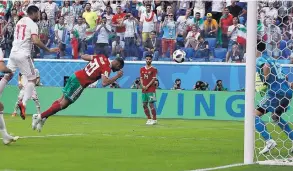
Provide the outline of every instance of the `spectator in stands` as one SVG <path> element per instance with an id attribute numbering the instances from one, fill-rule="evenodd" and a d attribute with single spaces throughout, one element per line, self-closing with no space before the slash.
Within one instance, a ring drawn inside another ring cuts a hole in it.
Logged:
<path id="1" fill-rule="evenodd" d="M 141 13 L 140 21 L 142 29 L 142 43 L 146 42 L 146 40 L 150 37 L 150 33 L 153 31 L 156 31 L 157 27 L 156 25 L 157 23 L 157 18 L 156 14 L 152 11 L 151 10 L 151 6 L 152 5 L 148 4 L 146 6 L 146 12 L 142 14 Z"/>
<path id="2" fill-rule="evenodd" d="M 106 11 L 102 16 L 102 17 L 106 17 L 107 21 L 107 24 L 112 26 L 112 19 L 113 17 L 112 8 L 109 6 L 106 7 Z"/>
<path id="3" fill-rule="evenodd" d="M 144 49 L 145 51 L 143 53 L 143 57 L 144 59 L 147 55 L 151 54 L 154 57 L 153 60 L 158 60 L 159 56 L 159 48 L 161 47 L 160 43 L 161 44 L 159 40 L 158 40 L 156 36 L 156 32 L 154 31 L 152 31 L 150 37 L 144 44 Z"/>
<path id="4" fill-rule="evenodd" d="M 100 12 L 100 11 L 104 11 L 106 7 L 106 2 L 105 4 L 104 0 L 97 0 L 99 1 L 95 0 L 91 0 L 90 4 L 91 2 L 91 7 L 92 11 L 97 13 L 97 15 L 101 15 Z"/>
<path id="5" fill-rule="evenodd" d="M 229 9 L 226 7 L 225 6 L 223 14 L 220 20 L 219 26 L 221 29 L 222 47 L 224 48 L 228 48 L 228 41 L 229 43 L 228 35 L 228 31 L 229 25 L 230 27 L 233 23 L 233 16 L 229 13 Z"/>
<path id="6" fill-rule="evenodd" d="M 120 36 L 120 40 L 123 40 L 124 39 L 124 35 L 126 30 L 125 26 L 123 26 L 123 22 L 126 15 L 126 13 L 123 13 L 122 10 L 121 6 L 117 6 L 116 11 L 117 9 L 117 13 L 113 16 L 112 21 L 112 26 L 116 28 L 116 35 L 119 36 Z"/>
<path id="7" fill-rule="evenodd" d="M 203 18 L 205 15 L 205 2 L 202 0 L 196 0 L 198 1 L 193 1 L 193 7 L 194 5 L 193 11 L 194 13 L 194 17 L 197 17 L 197 13 L 199 13 L 199 18 Z"/>
<path id="8" fill-rule="evenodd" d="M 158 19 L 158 22 L 162 22 L 163 20 L 163 15 L 165 12 L 165 8 L 166 10 L 165 3 L 166 5 L 165 1 L 161 1 L 159 6 L 157 6 L 156 11 Z"/>
<path id="9" fill-rule="evenodd" d="M 64 17 L 60 16 L 62 17 L 59 17 L 58 22 L 59 23 L 55 24 L 55 30 L 54 28 L 55 33 L 55 37 L 56 43 L 57 43 L 60 50 L 60 57 L 61 57 L 65 56 L 66 42 L 68 30 L 67 29 L 64 22 Z"/>
<path id="10" fill-rule="evenodd" d="M 26 16 L 27 14 L 27 10 L 29 6 L 30 2 L 29 0 L 25 0 L 27 1 L 23 1 L 22 4 L 22 11 Z"/>
<path id="11" fill-rule="evenodd" d="M 125 18 L 123 22 L 123 27 L 124 25 L 126 29 L 124 37 L 125 45 L 125 49 L 127 49 L 126 53 L 128 57 L 129 56 L 133 56 L 138 57 L 139 55 L 138 56 L 137 46 L 137 42 L 140 42 L 139 37 L 137 33 L 137 28 L 139 24 L 139 21 L 135 18 L 134 17 L 131 13 L 128 13 Z"/>
<path id="12" fill-rule="evenodd" d="M 90 26 L 83 24 L 83 18 L 80 16 L 79 15 L 77 22 L 77 23 L 73 28 L 72 32 L 76 39 L 77 37 L 78 41 L 78 50 L 80 55 L 83 55 L 86 49 L 87 41 L 86 43 L 85 37 L 86 39 L 85 33 L 86 35 L 86 29 Z"/>
<path id="13" fill-rule="evenodd" d="M 185 16 L 179 16 L 176 22 L 177 26 L 177 28 L 178 36 L 181 37 L 185 38 L 188 32 L 191 31 L 191 26 L 195 24 L 195 20 L 193 16 L 191 14 L 191 9 L 187 9 L 186 12 Z"/>
<path id="14" fill-rule="evenodd" d="M 71 5 L 71 2 L 69 0 L 65 0 L 64 3 L 64 4 L 61 10 L 61 16 L 65 17 L 64 18 L 64 22 L 68 30 L 72 30 L 75 20 L 75 13 L 74 9 Z"/>
<path id="15" fill-rule="evenodd" d="M 181 15 L 185 15 L 187 10 L 192 8 L 191 3 L 193 1 L 189 0 L 185 0 L 183 1 L 178 1 L 177 4 L 178 9 L 177 14 L 181 16 Z"/>
<path id="16" fill-rule="evenodd" d="M 232 15 L 234 16 L 232 17 L 237 17 L 241 14 L 243 13 L 242 8 L 241 7 L 237 5 L 237 1 L 235 0 L 231 0 L 231 5 L 227 7 Z"/>
<path id="17" fill-rule="evenodd" d="M 124 41 L 120 40 L 120 36 L 116 36 L 115 41 L 112 42 L 112 56 L 122 57 L 123 58 L 125 57 L 124 53 L 125 43 Z"/>
<path id="18" fill-rule="evenodd" d="M 228 51 L 232 49 L 232 45 L 236 43 L 237 41 L 238 31 L 241 26 L 243 26 L 244 28 L 244 26 L 238 23 L 238 19 L 239 18 L 235 17 L 233 19 L 233 25 L 229 26 L 228 29 L 227 36 L 230 38 L 228 46 Z"/>
<path id="19" fill-rule="evenodd" d="M 57 5 L 54 1 L 53 3 L 53 0 L 47 0 L 49 1 L 45 3 L 44 13 L 45 12 L 47 14 L 50 26 L 53 27 L 55 26 L 55 18 L 57 15 L 57 11 L 59 10 Z"/>
<path id="20" fill-rule="evenodd" d="M 165 20 L 165 18 L 169 18 L 169 14 L 172 14 L 173 16 L 173 21 L 175 18 L 175 11 L 171 5 L 168 5 L 166 9 L 166 12 L 163 12 L 162 18 L 162 22 L 166 21 Z"/>
<path id="21" fill-rule="evenodd" d="M 39 28 L 39 33 L 40 39 L 43 43 L 44 44 L 47 46 L 50 44 L 49 33 L 50 35 L 49 27 L 50 29 L 49 25 L 50 27 L 49 21 L 47 17 L 47 14 L 44 12 L 41 13 L 41 18 L 38 24 Z"/>
<path id="22" fill-rule="evenodd" d="M 198 11 L 197 13 L 196 11 L 194 21 L 196 26 L 198 27 L 196 28 L 199 28 L 202 35 L 204 32 L 203 33 L 204 29 L 204 21 L 202 17 L 201 19 L 201 15 Z"/>
<path id="23" fill-rule="evenodd" d="M 175 81 L 174 86 L 170 89 L 173 90 L 183 90 L 185 89 L 181 87 L 181 79 L 177 78 Z"/>
<path id="24" fill-rule="evenodd" d="M 287 36 L 287 39 L 291 39 L 292 38 L 293 28 L 293 23 L 292 14 L 289 14 L 287 17 L 287 21 L 286 19 L 282 25 L 282 29 L 284 36 Z"/>
<path id="25" fill-rule="evenodd" d="M 5 58 L 8 58 L 10 54 L 12 48 L 12 44 L 14 37 L 14 29 L 13 24 L 14 23 L 10 22 L 7 24 L 7 28 L 5 29 L 4 38 L 5 42 L 3 51 L 4 49 L 5 51 Z"/>
<path id="26" fill-rule="evenodd" d="M 243 61 L 243 56 L 244 56 L 243 52 L 240 48 L 240 46 L 236 43 L 234 43 L 231 50 L 227 52 L 226 57 L 226 62 L 238 63 L 242 63 Z"/>
<path id="27" fill-rule="evenodd" d="M 221 20 L 220 19 L 222 15 L 223 8 L 226 7 L 226 1 L 224 0 L 219 0 L 215 1 L 212 1 L 212 11 L 213 17 L 217 22 Z"/>
<path id="28" fill-rule="evenodd" d="M 169 49 L 170 55 L 171 57 L 175 49 L 177 36 L 176 28 L 176 24 L 174 20 L 174 17 L 172 13 L 170 13 L 167 19 L 166 17 L 162 25 L 163 34 L 162 41 L 162 56 L 165 57 L 166 57 L 167 50 Z"/>
<path id="29" fill-rule="evenodd" d="M 19 20 L 19 16 L 17 14 L 17 10 L 15 8 L 11 10 L 11 16 L 8 21 L 9 23 L 10 21 L 13 25 L 13 28 Z"/>
<path id="30" fill-rule="evenodd" d="M 14 3 L 14 7 L 13 8 L 17 11 L 17 15 L 18 15 L 22 12 L 24 12 L 22 10 L 21 1 L 15 1 Z"/>
<path id="31" fill-rule="evenodd" d="M 80 0 L 75 0 L 75 4 L 74 2 L 72 6 L 75 12 L 75 20 L 78 21 L 78 18 L 83 15 L 84 10 L 81 3 L 80 4 Z"/>
<path id="32" fill-rule="evenodd" d="M 206 58 L 208 61 L 209 57 L 209 45 L 207 41 L 205 41 L 203 36 L 199 36 L 198 39 L 198 43 L 195 49 L 196 51 L 196 52 L 195 56 L 197 57 Z"/>
<path id="33" fill-rule="evenodd" d="M 212 14 L 210 13 L 207 14 L 207 18 L 204 22 L 204 37 L 209 38 L 216 38 L 217 36 L 218 28 L 218 24 L 216 20 L 212 18 Z"/>
<path id="34" fill-rule="evenodd" d="M 117 7 L 120 6 L 120 7 L 123 12 L 126 8 L 126 4 L 127 6 L 128 2 L 124 0 L 120 1 L 122 0 L 116 0 L 112 1 L 110 0 L 110 5 L 113 10 L 113 14 L 114 12 L 116 15 L 117 11 Z"/>
<path id="35" fill-rule="evenodd" d="M 278 58 L 280 55 L 280 50 L 278 48 L 280 42 L 282 37 L 281 29 L 276 25 L 276 19 L 267 18 L 266 20 L 266 24 L 265 33 L 267 36 L 267 49 L 268 55 L 272 56 L 276 58 Z"/>
<path id="36" fill-rule="evenodd" d="M 96 33 L 98 36 L 97 35 L 96 50 L 96 54 L 109 54 L 109 36 L 111 33 L 111 26 L 107 24 L 107 18 L 105 17 L 102 18 L 102 22 L 101 24 L 97 26 Z"/>
<path id="37" fill-rule="evenodd" d="M 192 30 L 188 32 L 188 33 L 185 40 L 186 40 L 185 47 L 185 48 L 189 48 L 190 47 L 194 49 L 196 48 L 198 43 L 198 39 L 200 35 L 200 31 L 195 24 L 194 26 L 193 24 L 192 29 Z"/>
<path id="38" fill-rule="evenodd" d="M 86 3 L 85 11 L 82 16 L 84 18 L 85 18 L 86 21 L 90 27 L 90 29 L 95 29 L 97 24 L 96 23 L 96 22 L 98 18 L 97 13 L 92 11 L 91 10 L 91 5 L 90 3 Z"/>

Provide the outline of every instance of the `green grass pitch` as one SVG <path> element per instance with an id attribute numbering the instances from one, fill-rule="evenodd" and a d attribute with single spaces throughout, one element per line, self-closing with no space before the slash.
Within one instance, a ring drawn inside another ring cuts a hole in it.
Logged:
<path id="1" fill-rule="evenodd" d="M 134 171 L 182 171 L 221 166 L 243 162 L 243 122 L 219 121 L 189 120 L 174 120 L 170 119 L 158 120 L 160 125 L 150 126 L 145 125 L 145 119 L 116 118 L 81 117 L 63 117 L 59 116 L 51 117 L 46 123 L 41 133 L 35 132 L 31 130 L 31 119 L 30 115 L 24 122 L 18 117 L 12 119 L 9 115 L 5 115 L 8 130 L 15 135 L 25 137 L 8 146 L 0 145 L 0 170 L 21 171 Z M 252 165 L 250 166 L 237 167 L 222 170 L 241 171 L 292 171 L 292 167 L 279 167 Z"/>

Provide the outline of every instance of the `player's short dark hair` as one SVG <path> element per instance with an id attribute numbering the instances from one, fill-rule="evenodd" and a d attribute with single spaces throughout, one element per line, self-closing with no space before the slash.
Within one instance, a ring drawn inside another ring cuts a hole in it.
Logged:
<path id="1" fill-rule="evenodd" d="M 153 56 L 151 54 L 147 54 L 145 57 L 145 58 L 149 57 L 149 58 L 153 59 Z"/>
<path id="2" fill-rule="evenodd" d="M 89 2 L 85 3 L 85 5 L 90 5 L 91 7 L 91 3 L 87 3 Z"/>
<path id="3" fill-rule="evenodd" d="M 262 52 L 266 50 L 266 44 L 264 42 L 260 41 L 258 41 L 257 44 L 257 50 L 260 52 Z"/>
<path id="4" fill-rule="evenodd" d="M 150 33 L 157 34 L 156 31 L 152 30 L 154 31 L 150 31 L 152 32 Z"/>
<path id="5" fill-rule="evenodd" d="M 200 15 L 200 13 L 198 12 L 196 12 L 196 15 Z"/>
<path id="6" fill-rule="evenodd" d="M 115 58 L 115 60 L 119 62 L 122 69 L 124 66 L 124 62 L 123 58 L 119 57 Z"/>
<path id="7" fill-rule="evenodd" d="M 27 12 L 28 15 L 33 15 L 31 14 L 38 13 L 39 12 L 39 8 L 37 6 L 33 5 L 32 5 L 28 7 Z"/>

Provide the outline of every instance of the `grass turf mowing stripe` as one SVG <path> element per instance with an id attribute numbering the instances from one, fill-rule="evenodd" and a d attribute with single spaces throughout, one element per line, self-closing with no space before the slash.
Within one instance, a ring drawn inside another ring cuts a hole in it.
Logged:
<path id="1" fill-rule="evenodd" d="M 222 166 L 211 168 L 200 169 L 192 170 L 189 171 L 208 171 L 217 170 L 229 168 L 236 167 L 244 166 L 247 164 L 240 163 L 238 164 L 234 164 Z"/>
<path id="2" fill-rule="evenodd" d="M 52 135 L 45 135 L 41 136 L 43 135 L 39 136 L 21 136 L 20 139 L 35 138 L 41 138 L 56 137 L 62 137 L 77 136 L 82 136 L 86 134 L 54 134 Z M 2 138 L 0 138 L 0 139 L 4 139 Z"/>

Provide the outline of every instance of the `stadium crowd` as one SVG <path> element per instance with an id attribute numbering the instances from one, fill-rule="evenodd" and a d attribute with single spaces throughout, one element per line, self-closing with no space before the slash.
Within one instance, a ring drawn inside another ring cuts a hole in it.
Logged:
<path id="1" fill-rule="evenodd" d="M 141 60 L 148 54 L 153 54 L 154 60 L 165 61 L 170 61 L 173 52 L 177 49 L 183 49 L 186 53 L 189 61 L 208 62 L 233 62 L 238 63 L 245 62 L 247 7 L 246 2 L 232 0 L 212 1 L 193 0 L 175 1 L 145 0 L 124 0 L 120 1 L 110 0 L 69 1 L 35 0 L 15 1 L 5 0 L 0 2 L 0 10 L 1 46 L 6 58 L 8 57 L 12 46 L 13 36 L 14 27 L 17 21 L 26 14 L 27 6 L 36 5 L 41 11 L 39 25 L 40 39 L 47 45 L 52 47 L 57 46 L 61 49 L 59 54 L 49 55 L 34 47 L 32 56 L 36 58 L 63 59 L 78 59 L 82 53 L 95 54 L 104 53 L 111 58 L 119 56 L 129 60 Z M 260 1 L 258 5 L 258 39 L 267 43 L 268 53 L 286 63 L 293 63 L 293 44 L 291 40 L 293 32 L 292 1 Z"/>

